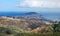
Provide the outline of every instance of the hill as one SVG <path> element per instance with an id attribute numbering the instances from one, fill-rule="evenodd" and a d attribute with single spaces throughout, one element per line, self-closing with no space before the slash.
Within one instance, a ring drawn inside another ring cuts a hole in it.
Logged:
<path id="1" fill-rule="evenodd" d="M 31 32 L 32 31 L 37 30 L 37 28 L 41 28 L 41 27 L 46 25 L 49 24 L 51 25 L 53 22 L 54 21 L 47 20 L 43 18 L 42 17 L 39 13 L 31 12 L 27 13 L 25 13 L 21 16 L 0 16 L 0 27 L 3 27 L 15 29 L 16 32 L 19 32 L 21 29 L 21 32 L 25 31 L 23 32 L 27 31 Z"/>

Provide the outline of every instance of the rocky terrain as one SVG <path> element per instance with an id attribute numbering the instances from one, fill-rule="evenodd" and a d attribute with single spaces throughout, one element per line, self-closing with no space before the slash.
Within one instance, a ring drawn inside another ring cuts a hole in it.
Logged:
<path id="1" fill-rule="evenodd" d="M 22 16 L 12 16 L 14 17 L 8 16 L 1 16 L 0 19 L 0 28 L 1 26 L 8 27 L 14 27 L 22 29 L 27 31 L 31 31 L 38 28 L 43 26 L 47 24 L 51 24 L 50 25 L 55 22 L 49 20 L 43 19 L 41 15 L 37 13 L 33 12 L 29 12 L 31 13 L 26 13 Z"/>

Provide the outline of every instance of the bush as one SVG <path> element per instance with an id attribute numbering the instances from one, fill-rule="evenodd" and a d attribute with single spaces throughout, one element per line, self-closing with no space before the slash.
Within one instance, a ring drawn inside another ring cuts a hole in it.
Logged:
<path id="1" fill-rule="evenodd" d="M 0 27 L 0 33 L 9 34 L 14 34 L 16 32 L 14 31 L 9 28 Z"/>
<path id="2" fill-rule="evenodd" d="M 54 32 L 59 32 L 60 26 L 59 24 L 53 24 L 53 26 L 52 26 L 54 30 Z"/>

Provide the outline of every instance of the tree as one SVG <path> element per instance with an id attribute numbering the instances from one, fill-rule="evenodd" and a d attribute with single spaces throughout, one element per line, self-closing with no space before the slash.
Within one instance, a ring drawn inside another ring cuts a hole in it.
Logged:
<path id="1" fill-rule="evenodd" d="M 59 29 L 59 24 L 53 24 L 53 28 L 54 32 L 58 31 L 59 30 L 58 27 Z"/>

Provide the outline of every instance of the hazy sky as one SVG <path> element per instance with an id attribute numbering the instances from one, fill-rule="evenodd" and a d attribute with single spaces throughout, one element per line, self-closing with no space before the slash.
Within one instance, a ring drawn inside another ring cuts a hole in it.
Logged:
<path id="1" fill-rule="evenodd" d="M 54 12 L 58 12 L 56 11 L 60 12 L 60 0 L 0 0 L 0 11 L 28 11 L 26 12 L 30 11 L 34 11 L 39 12 L 37 11 L 41 12 L 39 11 L 45 12 L 43 11 L 48 12 L 53 11 Z"/>

